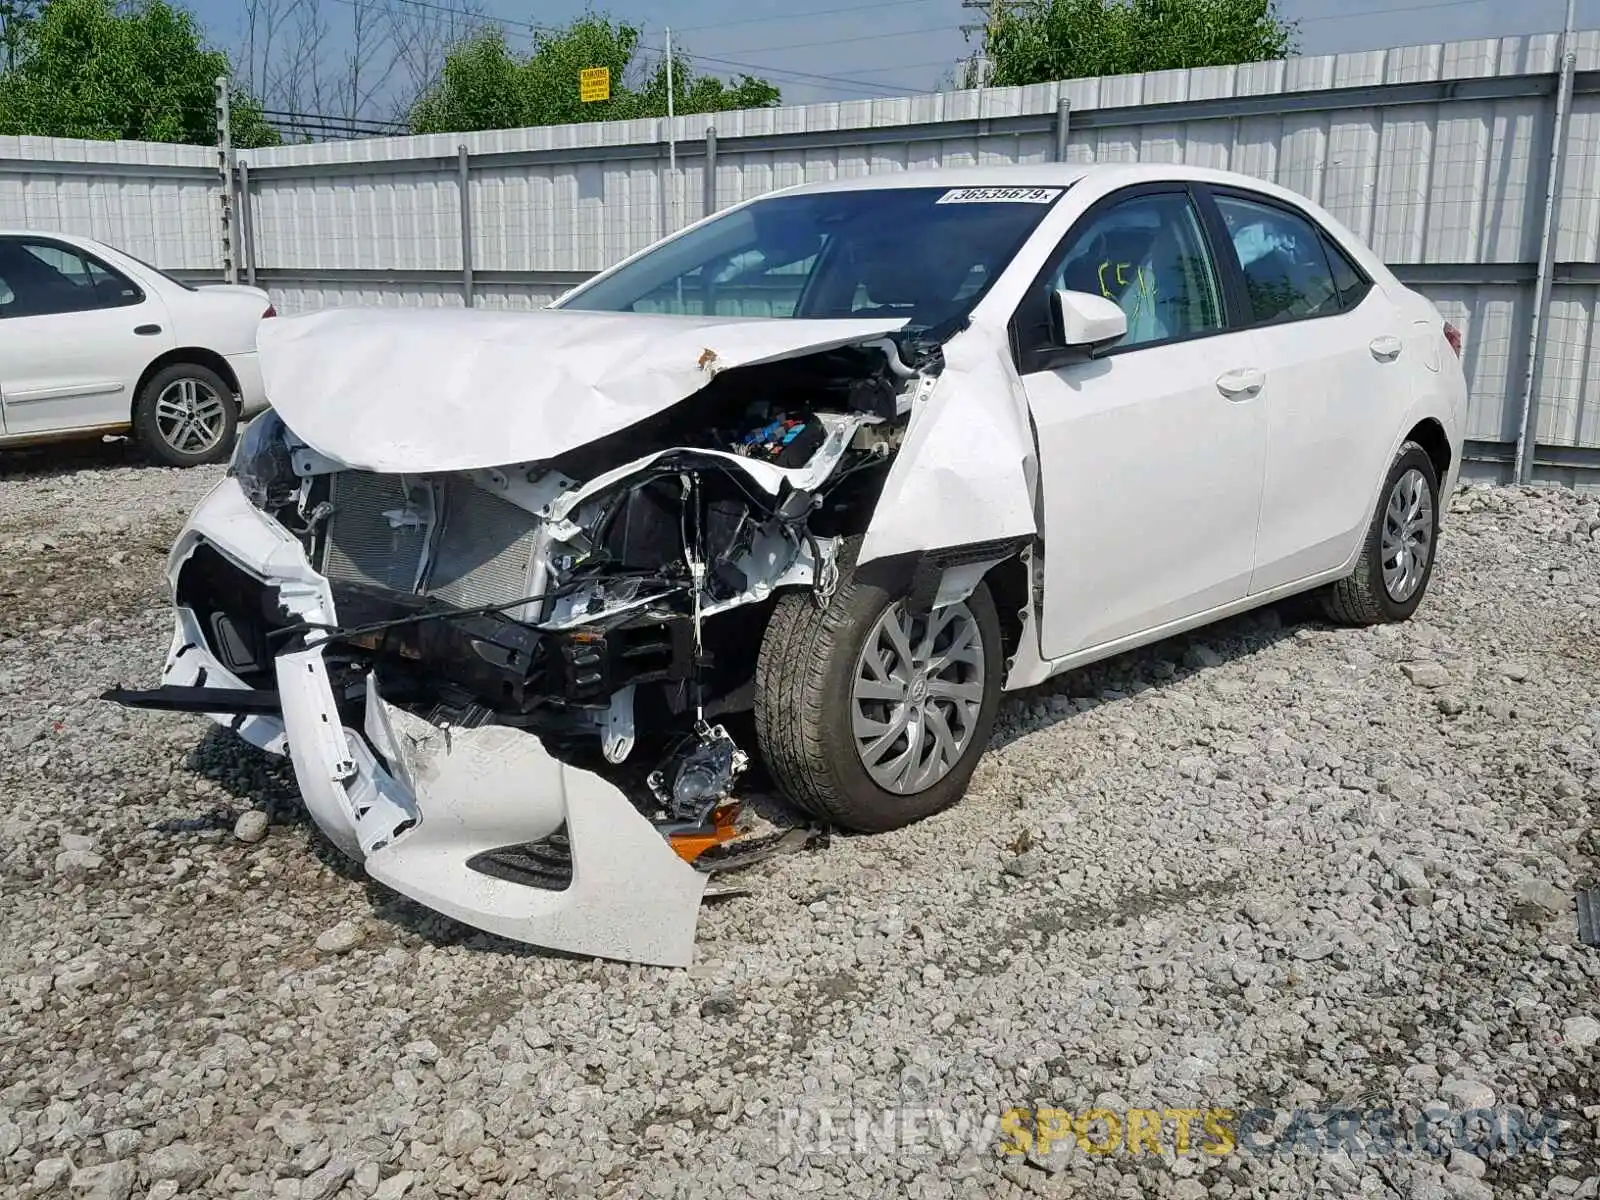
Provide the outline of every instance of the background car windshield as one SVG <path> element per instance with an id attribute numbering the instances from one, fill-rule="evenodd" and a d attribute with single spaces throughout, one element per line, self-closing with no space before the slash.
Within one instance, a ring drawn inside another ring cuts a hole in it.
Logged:
<path id="1" fill-rule="evenodd" d="M 933 328 L 965 317 L 1065 188 L 870 189 L 774 197 L 729 213 L 651 251 L 614 274 L 572 295 L 561 307 L 574 310 L 790 318 L 901 317 L 917 328 Z"/>

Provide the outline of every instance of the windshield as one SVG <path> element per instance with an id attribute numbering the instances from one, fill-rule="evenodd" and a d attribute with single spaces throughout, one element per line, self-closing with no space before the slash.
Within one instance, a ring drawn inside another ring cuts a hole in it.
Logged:
<path id="1" fill-rule="evenodd" d="M 574 310 L 783 318 L 904 317 L 912 328 L 929 329 L 963 320 L 1066 188 L 1062 186 L 867 189 L 771 197 L 730 212 L 653 249 L 615 273 L 579 289 L 559 305 Z"/>

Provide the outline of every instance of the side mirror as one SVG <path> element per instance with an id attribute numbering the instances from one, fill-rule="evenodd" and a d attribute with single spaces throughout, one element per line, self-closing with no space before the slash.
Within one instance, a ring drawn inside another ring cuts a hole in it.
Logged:
<path id="1" fill-rule="evenodd" d="M 1111 344 L 1127 334 L 1127 318 L 1122 309 L 1111 300 L 1088 293 L 1062 289 L 1053 292 L 1051 313 L 1053 341 L 1061 347 L 1095 350 Z"/>

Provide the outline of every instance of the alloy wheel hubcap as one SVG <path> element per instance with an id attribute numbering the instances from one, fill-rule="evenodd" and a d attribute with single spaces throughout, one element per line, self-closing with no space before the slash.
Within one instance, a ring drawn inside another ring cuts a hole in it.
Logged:
<path id="1" fill-rule="evenodd" d="M 887 791 L 908 796 L 938 784 L 956 766 L 973 739 L 985 695 L 984 651 L 979 623 L 964 602 L 913 618 L 899 602 L 884 610 L 870 631 L 857 663 L 851 695 L 852 728 L 860 760 L 875 784 Z"/>
<path id="2" fill-rule="evenodd" d="M 1433 527 L 1434 509 L 1431 491 L 1421 471 L 1412 467 L 1396 481 L 1386 504 L 1381 541 L 1381 561 L 1384 584 L 1390 598 L 1396 602 L 1405 602 L 1418 591 L 1426 574 L 1433 551 Z"/>
<path id="3" fill-rule="evenodd" d="M 222 438 L 226 423 L 224 401 L 210 386 L 196 379 L 180 379 L 167 386 L 158 397 L 155 408 L 157 429 L 164 441 L 173 449 L 185 454 L 203 453 L 215 447 Z"/>

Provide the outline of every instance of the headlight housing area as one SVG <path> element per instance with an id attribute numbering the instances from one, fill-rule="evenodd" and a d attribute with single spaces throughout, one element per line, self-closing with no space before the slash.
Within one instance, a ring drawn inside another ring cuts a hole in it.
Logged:
<path id="1" fill-rule="evenodd" d="M 295 474 L 285 425 L 275 411 L 269 409 L 251 420 L 239 435 L 228 470 L 229 476 L 235 478 L 252 504 L 266 511 L 275 511 L 293 500 L 299 481 Z"/>

